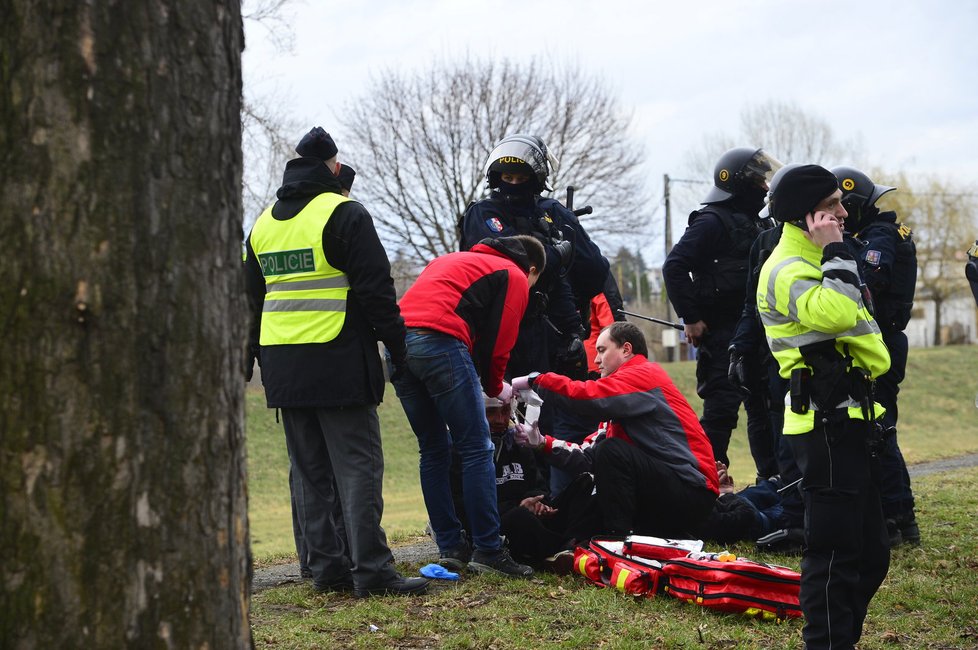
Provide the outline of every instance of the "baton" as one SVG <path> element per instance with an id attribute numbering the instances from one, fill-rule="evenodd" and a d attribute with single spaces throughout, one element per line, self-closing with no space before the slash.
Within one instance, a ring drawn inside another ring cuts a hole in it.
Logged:
<path id="1" fill-rule="evenodd" d="M 799 478 L 791 483 L 777 490 L 779 494 L 795 486 L 801 482 L 803 478 Z"/>
<path id="2" fill-rule="evenodd" d="M 681 324 L 655 318 L 627 311 L 623 309 L 617 309 L 618 312 L 626 315 L 635 317 L 663 325 L 671 327 L 678 330 L 684 330 L 684 326 Z"/>

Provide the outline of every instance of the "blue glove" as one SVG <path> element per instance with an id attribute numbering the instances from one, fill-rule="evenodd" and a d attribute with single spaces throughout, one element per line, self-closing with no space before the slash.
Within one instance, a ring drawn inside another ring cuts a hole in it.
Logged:
<path id="1" fill-rule="evenodd" d="M 459 580 L 459 574 L 448 570 L 440 565 L 432 563 L 426 565 L 420 569 L 421 576 L 434 579 Z"/>

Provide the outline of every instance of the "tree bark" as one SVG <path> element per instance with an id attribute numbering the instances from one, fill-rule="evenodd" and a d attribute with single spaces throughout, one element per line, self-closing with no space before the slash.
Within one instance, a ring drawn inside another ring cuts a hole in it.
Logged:
<path id="1" fill-rule="evenodd" d="M 48 0 L 0 0 L 0 242 L 0 465 L 0 637 L 5 648 L 234 648 L 251 646 L 248 624 L 250 570 L 246 505 L 242 375 L 245 314 L 241 276 L 241 155 L 240 132 L 242 27 L 239 1 L 158 0 L 55 2 Z"/>

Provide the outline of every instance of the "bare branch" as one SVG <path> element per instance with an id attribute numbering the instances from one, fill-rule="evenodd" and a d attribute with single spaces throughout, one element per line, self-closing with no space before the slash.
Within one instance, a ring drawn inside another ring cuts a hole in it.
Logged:
<path id="1" fill-rule="evenodd" d="M 395 250 L 419 263 L 458 248 L 457 223 L 469 203 L 482 197 L 484 190 L 483 162 L 494 144 L 506 135 L 521 132 L 542 136 L 560 161 L 549 182 L 561 195 L 564 184 L 575 184 L 580 202 L 593 204 L 597 215 L 583 221 L 593 237 L 644 227 L 653 208 L 640 173 L 645 151 L 627 135 L 632 116 L 623 114 L 603 84 L 574 68 L 561 68 L 533 61 L 526 65 L 466 59 L 454 62 L 440 61 L 420 73 L 409 75 L 386 71 L 373 80 L 369 91 L 342 112 L 341 119 L 347 138 L 344 148 L 359 171 L 357 193 L 370 208 L 379 230 Z"/>

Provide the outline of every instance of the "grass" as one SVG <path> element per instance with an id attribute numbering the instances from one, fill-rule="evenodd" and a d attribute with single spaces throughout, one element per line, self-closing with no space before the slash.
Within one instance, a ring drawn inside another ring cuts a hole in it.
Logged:
<path id="1" fill-rule="evenodd" d="M 614 591 L 595 588 L 576 576 L 539 575 L 532 580 L 515 582 L 487 576 L 470 577 L 418 599 L 379 598 L 362 601 L 343 595 L 318 595 L 306 584 L 269 589 L 252 597 L 252 622 L 257 648 L 554 648 L 577 647 L 638 648 L 801 648 L 799 620 L 776 625 L 730 614 L 719 614 L 664 597 L 636 600 Z M 888 578 L 871 604 L 860 648 L 978 648 L 978 580 L 978 468 L 921 477 L 913 481 L 923 542 L 920 546 L 895 549 Z M 978 452 L 975 403 L 978 380 L 973 372 L 978 346 L 912 350 L 901 399 L 900 443 L 909 464 Z M 288 464 L 282 432 L 258 391 L 248 391 L 249 488 L 253 551 L 260 564 L 294 559 L 287 487 Z M 381 410 L 386 460 L 384 525 L 394 543 L 416 539 L 426 521 L 418 485 L 416 444 L 395 397 L 391 394 Z M 734 475 L 746 479 L 753 474 L 742 421 L 730 449 Z M 664 366 L 697 410 L 692 363 L 675 363 Z M 759 554 L 750 543 L 730 547 L 737 554 L 798 569 L 798 558 Z M 416 574 L 418 565 L 401 565 L 404 574 Z"/>
<path id="2" fill-rule="evenodd" d="M 540 575 L 529 581 L 513 581 L 487 576 L 470 577 L 423 597 L 357 600 L 347 595 L 318 595 L 307 585 L 292 585 L 263 591 L 252 598 L 252 623 L 256 648 L 495 648 L 499 650 L 523 648 L 786 648 L 800 648 L 801 621 L 773 624 L 735 615 L 716 613 L 661 595 L 651 600 L 627 597 L 614 590 L 593 587 L 577 576 Z M 923 543 L 920 547 L 900 547 L 894 551 L 889 576 L 870 606 L 860 650 L 898 647 L 915 648 L 978 648 L 978 586 L 973 578 L 978 567 L 978 468 L 949 474 L 923 477 L 916 484 Z M 797 558 L 757 554 L 749 544 L 732 548 L 741 555 L 798 568 Z M 400 570 L 413 574 L 419 567 L 401 565 Z"/>

